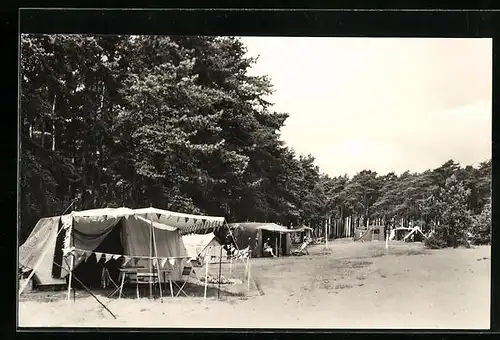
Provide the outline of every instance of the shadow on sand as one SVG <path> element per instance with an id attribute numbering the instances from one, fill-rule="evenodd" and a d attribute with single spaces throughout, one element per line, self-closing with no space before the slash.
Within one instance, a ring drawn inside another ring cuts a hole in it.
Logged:
<path id="1" fill-rule="evenodd" d="M 180 293 L 178 287 L 172 282 L 173 291 L 171 294 L 169 285 L 162 285 L 162 291 L 161 296 L 166 298 L 172 296 L 180 298 L 193 297 L 204 297 L 204 292 L 205 286 L 201 283 L 195 283 L 187 282 Z M 67 299 L 67 289 L 58 289 L 56 290 L 36 290 L 20 295 L 20 301 L 28 301 L 53 302 Z M 108 288 L 93 288 L 89 287 L 91 294 L 82 287 L 75 287 L 70 294 L 70 300 L 76 300 L 89 297 L 93 294 L 99 299 L 107 298 L 118 299 L 119 293 L 112 294 L 115 287 Z M 247 296 L 242 292 L 232 292 L 228 290 L 228 286 L 233 286 L 229 284 L 221 284 L 219 292 L 218 284 L 208 284 L 206 298 L 241 297 Z M 139 298 L 149 298 L 150 296 L 154 299 L 160 299 L 160 293 L 158 284 L 152 285 L 150 294 L 149 284 L 143 284 L 139 286 Z M 123 288 L 121 299 L 137 299 L 137 292 L 136 285 L 129 285 L 125 284 Z M 181 288 L 182 283 L 178 283 Z"/>

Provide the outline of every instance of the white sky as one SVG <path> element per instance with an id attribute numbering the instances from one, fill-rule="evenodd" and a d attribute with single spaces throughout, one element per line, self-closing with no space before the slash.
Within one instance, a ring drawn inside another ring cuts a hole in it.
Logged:
<path id="1" fill-rule="evenodd" d="M 352 175 L 364 169 L 370 169 L 382 174 L 390 172 L 421 171 L 439 166 L 451 158 L 463 165 L 479 163 L 491 157 L 492 73 L 492 39 L 453 39 L 339 38 L 245 37 L 241 39 L 247 47 L 249 55 L 260 57 L 250 74 L 269 75 L 276 91 L 269 99 L 274 104 L 274 110 L 291 114 L 282 131 L 282 139 L 299 153 L 313 155 L 321 171 L 333 176 L 345 174 Z"/>

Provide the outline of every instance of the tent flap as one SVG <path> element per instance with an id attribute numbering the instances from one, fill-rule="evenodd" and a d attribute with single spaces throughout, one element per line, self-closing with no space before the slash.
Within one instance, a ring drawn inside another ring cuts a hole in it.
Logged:
<path id="1" fill-rule="evenodd" d="M 87 216 L 89 217 L 73 216 L 73 244 L 76 249 L 91 251 L 95 250 L 112 230 L 120 220 L 122 217 L 111 216 Z"/>

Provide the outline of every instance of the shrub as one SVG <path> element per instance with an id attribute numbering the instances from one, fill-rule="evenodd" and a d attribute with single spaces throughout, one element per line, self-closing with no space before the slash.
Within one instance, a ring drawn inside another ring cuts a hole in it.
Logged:
<path id="1" fill-rule="evenodd" d="M 476 245 L 491 244 L 491 225 L 492 227 L 491 220 L 491 203 L 487 203 L 480 214 L 473 216 L 472 222 L 471 235 L 471 242 Z"/>

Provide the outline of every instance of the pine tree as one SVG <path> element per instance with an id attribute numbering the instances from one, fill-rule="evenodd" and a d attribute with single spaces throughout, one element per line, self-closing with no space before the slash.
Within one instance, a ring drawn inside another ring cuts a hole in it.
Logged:
<path id="1" fill-rule="evenodd" d="M 471 212 L 467 209 L 468 198 L 470 191 L 464 188 L 463 183 L 459 182 L 454 174 L 446 180 L 444 188 L 440 189 L 440 194 L 433 203 L 440 213 L 440 225 L 436 227 L 435 232 L 432 237 L 427 243 L 432 247 L 443 247 L 445 244 L 450 245 L 455 243 L 455 239 L 457 245 L 469 246 L 468 236 L 472 226 Z"/>

